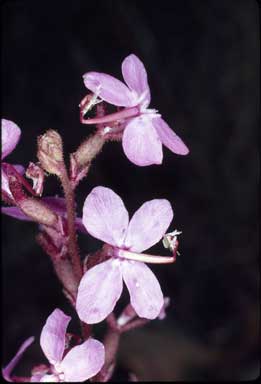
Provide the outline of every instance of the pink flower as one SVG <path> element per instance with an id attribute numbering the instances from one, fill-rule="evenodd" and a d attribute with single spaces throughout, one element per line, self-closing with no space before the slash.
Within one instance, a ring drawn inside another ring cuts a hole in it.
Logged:
<path id="1" fill-rule="evenodd" d="M 138 209 L 129 222 L 128 213 L 121 198 L 110 189 L 103 187 L 96 187 L 86 198 L 83 209 L 83 223 L 90 234 L 108 244 L 107 249 L 107 255 L 110 259 L 95 266 L 86 272 L 80 282 L 76 304 L 76 309 L 81 320 L 87 323 L 98 323 L 107 317 L 112 311 L 122 292 L 124 281 L 129 291 L 131 304 L 139 317 L 154 319 L 159 315 L 164 303 L 163 295 L 158 281 L 153 273 L 142 261 L 157 262 L 172 262 L 172 258 L 142 254 L 141 252 L 149 248 L 159 241 L 166 231 L 173 217 L 173 213 L 170 203 L 163 199 L 156 199 L 146 202 Z"/>
<path id="2" fill-rule="evenodd" d="M 173 152 L 177 154 L 184 155 L 188 154 L 189 150 L 178 135 L 176 135 L 155 109 L 148 109 L 151 99 L 146 70 L 143 64 L 136 55 L 132 54 L 125 58 L 122 64 L 122 75 L 127 85 L 112 76 L 103 73 L 93 72 L 88 72 L 83 76 L 85 86 L 103 100 L 116 106 L 125 107 L 123 111 L 114 114 L 116 120 L 120 121 L 127 118 L 122 140 L 124 152 L 130 161 L 139 166 L 145 166 L 153 164 L 161 164 L 163 158 L 162 143 Z M 106 120 L 106 116 L 101 119 L 91 119 L 85 120 L 85 124 L 112 121 L 112 115 L 108 115 L 109 119 Z"/>
<path id="3" fill-rule="evenodd" d="M 40 338 L 40 344 L 44 353 L 51 365 L 50 374 L 36 374 L 31 377 L 31 382 L 45 382 L 49 381 L 56 382 L 79 382 L 84 381 L 96 375 L 101 369 L 104 363 L 105 355 L 104 347 L 102 343 L 94 339 L 90 338 L 83 343 L 72 348 L 64 355 L 66 330 L 71 318 L 58 309 L 55 309 L 48 318 L 42 330 Z M 5 380 L 12 381 L 10 375 L 11 371 L 17 363 L 23 353 L 33 341 L 34 338 L 31 337 L 23 343 L 16 355 L 6 368 L 2 370 Z"/>
<path id="4" fill-rule="evenodd" d="M 19 127 L 13 122 L 9 120 L 3 119 L 1 121 L 1 128 L 2 134 L 1 132 L 2 144 L 2 151 L 1 158 L 2 160 L 13 151 L 17 144 L 20 139 L 21 133 L 21 131 Z M 6 172 L 2 169 L 1 168 L 2 185 L 2 189 L 11 199 L 12 195 L 9 186 L 8 178 Z M 15 169 L 21 174 L 24 172 L 24 168 L 20 165 L 14 165 Z"/>

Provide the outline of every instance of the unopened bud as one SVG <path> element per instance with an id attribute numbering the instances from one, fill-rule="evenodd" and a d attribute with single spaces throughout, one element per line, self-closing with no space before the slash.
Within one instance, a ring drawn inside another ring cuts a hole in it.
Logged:
<path id="1" fill-rule="evenodd" d="M 38 137 L 38 151 L 37 155 L 42 167 L 48 172 L 52 174 L 56 174 L 58 177 L 62 174 L 64 166 L 63 157 L 63 153 L 62 140 L 60 135 L 56 131 L 52 130 L 48 130 L 44 135 Z"/>
<path id="2" fill-rule="evenodd" d="M 38 223 L 53 227 L 57 225 L 58 221 L 58 218 L 56 214 L 48 208 L 45 204 L 40 201 L 33 198 L 24 198 L 24 199 L 20 201 L 18 205 L 21 210 L 28 216 Z"/>
<path id="3" fill-rule="evenodd" d="M 76 161 L 79 168 L 85 167 L 85 166 L 89 165 L 92 160 L 98 154 L 102 148 L 103 144 L 105 143 L 106 139 L 103 135 L 96 134 L 90 137 L 82 143 L 74 154 L 74 157 Z"/>

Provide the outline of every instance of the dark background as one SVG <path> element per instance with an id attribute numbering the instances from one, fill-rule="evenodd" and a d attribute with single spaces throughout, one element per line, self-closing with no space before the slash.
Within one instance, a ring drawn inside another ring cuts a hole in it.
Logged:
<path id="1" fill-rule="evenodd" d="M 89 175 L 79 186 L 77 198 L 79 216 L 85 197 L 97 185 L 109 186 L 121 196 L 131 214 L 145 201 L 155 198 L 167 198 L 173 206 L 175 215 L 171 230 L 177 228 L 183 231 L 180 241 L 180 255 L 175 265 L 152 267 L 161 283 L 164 294 L 172 298 L 166 321 L 155 321 L 145 328 L 131 332 L 122 338 L 116 380 L 123 380 L 129 371 L 134 372 L 140 380 L 185 380 L 252 379 L 259 375 L 258 348 L 259 315 L 258 296 L 259 271 L 257 261 L 258 244 L 257 233 L 257 195 L 258 173 L 257 137 L 259 94 L 259 25 L 258 3 L 253 0 L 204 0 L 167 1 L 124 0 L 76 1 L 2 1 L 1 77 L 2 116 L 17 123 L 22 130 L 22 138 L 15 150 L 6 161 L 28 165 L 29 161 L 36 161 L 36 137 L 49 128 L 57 129 L 62 136 L 67 154 L 74 151 L 80 143 L 94 129 L 80 124 L 78 104 L 87 92 L 82 80 L 83 73 L 94 70 L 108 73 L 121 79 L 120 63 L 129 53 L 135 53 L 144 63 L 148 73 L 152 96 L 151 108 L 157 108 L 168 123 L 183 139 L 191 150 L 187 157 L 176 156 L 164 148 L 164 163 L 160 166 L 138 167 L 128 161 L 119 142 L 107 144 L 94 162 Z M 48 258 L 34 241 L 37 225 L 3 217 L 2 222 L 2 366 L 9 361 L 23 340 L 32 335 L 38 339 L 24 356 L 16 372 L 27 375 L 34 364 L 45 361 L 38 342 L 42 327 L 47 317 L 56 306 L 69 314 L 73 313 L 62 294 Z M 98 248 L 102 244 L 89 236 L 81 236 L 82 254 Z M 51 177 L 46 181 L 45 195 L 61 194 L 57 179 Z M 160 243 L 151 252 L 167 254 Z M 71 330 L 77 325 L 75 317 Z"/>

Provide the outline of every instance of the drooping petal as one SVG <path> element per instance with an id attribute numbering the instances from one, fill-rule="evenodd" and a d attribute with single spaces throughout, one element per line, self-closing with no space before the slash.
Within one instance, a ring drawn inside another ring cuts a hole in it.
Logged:
<path id="1" fill-rule="evenodd" d="M 92 377 L 98 373 L 101 369 L 104 364 L 105 352 L 103 344 L 95 339 L 90 338 L 83 343 L 83 344 L 73 347 L 67 354 L 63 360 L 60 365 L 61 368 L 64 373 L 64 381 L 71 382 L 81 382 L 86 380 Z"/>
<path id="2" fill-rule="evenodd" d="M 4 159 L 9 153 L 11 153 L 16 146 L 20 138 L 21 132 L 20 128 L 13 122 L 9 120 L 3 119 L 1 120 L 2 142 L 2 157 L 0 158 Z"/>
<path id="3" fill-rule="evenodd" d="M 10 376 L 14 368 L 18 363 L 24 353 L 29 346 L 33 343 L 35 338 L 33 337 L 29 337 L 28 339 L 24 341 L 18 350 L 16 354 L 6 367 L 2 369 L 2 373 L 3 377 L 6 381 L 11 382 L 13 381 Z"/>
<path id="4" fill-rule="evenodd" d="M 94 93 L 98 94 L 99 97 L 105 101 L 116 106 L 130 107 L 135 105 L 135 99 L 133 94 L 124 83 L 117 79 L 112 76 L 103 73 L 95 72 L 89 72 L 83 75 L 83 77 L 85 86 Z"/>
<path id="5" fill-rule="evenodd" d="M 123 77 L 125 81 L 130 89 L 136 91 L 139 96 L 144 94 L 145 107 L 149 106 L 150 100 L 150 89 L 148 83 L 146 70 L 143 64 L 139 58 L 135 54 L 131 54 L 126 57 L 122 63 L 122 71 Z"/>
<path id="6" fill-rule="evenodd" d="M 133 251 L 137 252 L 141 252 L 149 248 L 161 240 L 166 231 L 170 224 L 173 218 L 173 211 L 171 205 L 168 200 L 164 199 L 154 199 L 144 203 L 134 214 L 129 224 L 124 244 L 128 248 Z"/>
<path id="7" fill-rule="evenodd" d="M 40 338 L 40 344 L 43 351 L 47 358 L 51 364 L 55 364 L 61 361 L 63 356 L 65 345 L 65 337 L 67 326 L 71 319 L 71 317 L 64 314 L 61 310 L 57 308 L 51 314 L 48 318 L 42 330 Z"/>
<path id="8" fill-rule="evenodd" d="M 85 273 L 80 282 L 76 302 L 76 310 L 81 320 L 89 324 L 98 323 L 105 319 L 113 310 L 121 294 L 123 287 L 121 267 L 121 262 L 116 259 L 111 259 L 101 263 L 92 268 Z"/>
<path id="9" fill-rule="evenodd" d="M 125 237 L 129 219 L 127 211 L 122 200 L 115 192 L 108 188 L 99 186 L 100 187 L 95 187 L 87 197 L 84 203 L 82 221 L 88 232 L 93 236 L 109 244 L 117 246 L 121 246 Z"/>
<path id="10" fill-rule="evenodd" d="M 182 140 L 168 125 L 162 118 L 156 118 L 154 119 L 153 120 L 153 124 L 156 129 L 160 139 L 165 146 L 173 152 L 180 155 L 186 155 L 190 152 L 188 148 Z"/>
<path id="11" fill-rule="evenodd" d="M 161 164 L 163 159 L 162 144 L 154 127 L 152 123 L 151 119 L 146 116 L 138 116 L 140 117 L 133 118 L 127 125 L 124 131 L 123 136 L 122 142 L 124 151 L 128 159 L 135 164 L 139 166 L 146 166 L 154 164 Z"/>
<path id="12" fill-rule="evenodd" d="M 123 279 L 129 291 L 131 304 L 137 313 L 139 317 L 150 319 L 155 319 L 159 314 L 164 303 L 163 295 L 159 283 L 157 279 L 151 270 L 144 263 L 132 261 L 122 261 L 122 267 Z"/>

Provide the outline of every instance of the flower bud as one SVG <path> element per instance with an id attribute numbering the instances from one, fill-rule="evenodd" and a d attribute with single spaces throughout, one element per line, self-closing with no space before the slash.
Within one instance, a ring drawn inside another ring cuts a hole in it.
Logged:
<path id="1" fill-rule="evenodd" d="M 51 174 L 56 174 L 58 177 L 62 174 L 64 166 L 63 158 L 63 154 L 62 141 L 61 137 L 56 131 L 52 130 L 48 130 L 44 135 L 38 137 L 38 151 L 37 155 L 42 167 Z"/>
<path id="2" fill-rule="evenodd" d="M 58 222 L 58 218 L 56 214 L 42 202 L 33 198 L 25 198 L 19 202 L 18 205 L 19 207 L 24 213 L 35 221 L 41 224 L 54 227 L 56 226 Z"/>
<path id="3" fill-rule="evenodd" d="M 77 150 L 74 154 L 75 159 L 79 168 L 81 168 L 90 164 L 90 163 L 93 159 L 100 151 L 106 140 L 105 137 L 104 137 L 100 135 L 96 134 L 92 136 L 91 136 L 81 144 Z"/>

